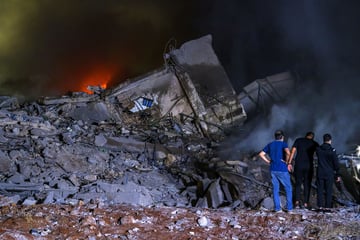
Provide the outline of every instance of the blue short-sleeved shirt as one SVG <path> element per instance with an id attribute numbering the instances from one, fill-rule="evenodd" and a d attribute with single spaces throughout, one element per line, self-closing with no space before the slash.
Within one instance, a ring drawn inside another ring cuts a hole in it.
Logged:
<path id="1" fill-rule="evenodd" d="M 288 144 L 286 142 L 279 140 L 275 140 L 264 147 L 263 151 L 268 154 L 271 159 L 270 169 L 271 171 L 275 171 L 288 172 L 287 167 L 284 148 L 288 148 Z"/>

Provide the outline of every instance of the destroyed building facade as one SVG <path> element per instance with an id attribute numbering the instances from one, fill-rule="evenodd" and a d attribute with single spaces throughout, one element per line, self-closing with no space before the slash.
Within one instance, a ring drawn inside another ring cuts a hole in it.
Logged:
<path id="1" fill-rule="evenodd" d="M 212 37 L 208 35 L 198 39 L 184 43 L 179 49 L 175 49 L 165 54 L 165 66 L 162 68 L 148 74 L 135 79 L 129 80 L 106 93 L 106 98 L 110 101 L 115 98 L 121 105 L 127 107 L 131 112 L 140 111 L 156 106 L 159 111 L 160 118 L 169 114 L 182 120 L 188 119 L 196 123 L 201 132 L 205 135 L 218 132 L 221 128 L 235 124 L 242 124 L 246 119 L 246 114 L 244 109 L 238 100 L 236 94 L 224 69 L 220 63 L 212 47 Z"/>

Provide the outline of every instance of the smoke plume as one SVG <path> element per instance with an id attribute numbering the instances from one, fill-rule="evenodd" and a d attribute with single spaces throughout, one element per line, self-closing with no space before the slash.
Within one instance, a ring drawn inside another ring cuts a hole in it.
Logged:
<path id="1" fill-rule="evenodd" d="M 293 63 L 289 69 L 294 71 L 301 76 L 301 84 L 297 90 L 289 95 L 285 102 L 274 105 L 271 110 L 269 115 L 251 119 L 247 122 L 241 131 L 234 136 L 230 142 L 224 145 L 233 145 L 235 140 L 238 151 L 230 157 L 239 157 L 239 154 L 248 151 L 260 151 L 266 144 L 274 139 L 273 132 L 278 129 L 283 129 L 286 135 L 286 139 L 290 147 L 296 138 L 304 136 L 307 131 L 314 131 L 316 140 L 321 144 L 323 134 L 330 133 L 333 137 L 333 146 L 340 152 L 353 152 L 360 141 L 360 121 L 357 120 L 360 108 L 360 96 L 359 92 L 360 86 L 358 65 L 360 57 L 359 47 L 357 46 L 360 36 L 356 29 L 360 18 L 353 5 L 340 4 L 336 1 L 317 2 L 311 1 L 291 2 L 283 0 L 282 4 L 278 4 L 271 14 L 273 18 L 271 22 L 273 30 L 278 36 L 276 46 L 280 42 L 283 46 L 282 50 L 286 55 L 272 54 L 274 58 L 281 56 Z M 269 14 L 264 13 L 263 18 L 268 18 Z M 270 48 L 272 43 L 266 46 Z M 257 76 L 261 78 L 265 76 Z"/>

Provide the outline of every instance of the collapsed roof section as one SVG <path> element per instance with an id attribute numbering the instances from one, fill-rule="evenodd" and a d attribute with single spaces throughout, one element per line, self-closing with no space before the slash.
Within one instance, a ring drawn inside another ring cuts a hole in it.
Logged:
<path id="1" fill-rule="evenodd" d="M 295 77 L 290 71 L 288 71 L 268 76 L 262 79 L 258 79 L 245 86 L 238 96 L 238 100 L 242 103 L 249 117 L 253 116 L 255 114 L 260 112 L 264 112 L 268 111 L 273 104 L 284 101 L 288 96 L 295 89 L 298 80 Z"/>
<path id="2" fill-rule="evenodd" d="M 226 73 L 215 53 L 212 47 L 212 35 L 208 35 L 185 43 L 178 49 L 173 49 L 164 56 L 165 62 L 165 66 L 157 70 L 140 77 L 126 81 L 115 88 L 111 89 L 106 92 L 106 99 L 109 101 L 116 101 L 123 106 L 127 106 L 131 112 L 143 111 L 149 108 L 156 106 L 159 110 L 160 118 L 169 114 L 181 120 L 190 120 L 195 123 L 204 135 L 215 133 L 220 129 L 225 128 L 234 124 L 241 125 L 246 119 L 246 114 L 243 107 L 238 100 L 234 90 Z"/>

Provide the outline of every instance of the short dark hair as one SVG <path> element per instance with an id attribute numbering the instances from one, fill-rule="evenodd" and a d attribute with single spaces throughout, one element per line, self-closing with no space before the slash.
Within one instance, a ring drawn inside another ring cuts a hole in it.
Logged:
<path id="1" fill-rule="evenodd" d="M 274 134 L 276 140 L 280 140 L 284 135 L 284 132 L 281 130 L 276 130 Z"/>
<path id="2" fill-rule="evenodd" d="M 332 138 L 330 134 L 327 133 L 323 135 L 323 141 L 326 142 L 330 141 Z"/>
<path id="3" fill-rule="evenodd" d="M 315 134 L 313 133 L 315 132 L 310 131 L 308 132 L 307 132 L 305 136 L 308 137 L 312 137 L 313 138 Z"/>

